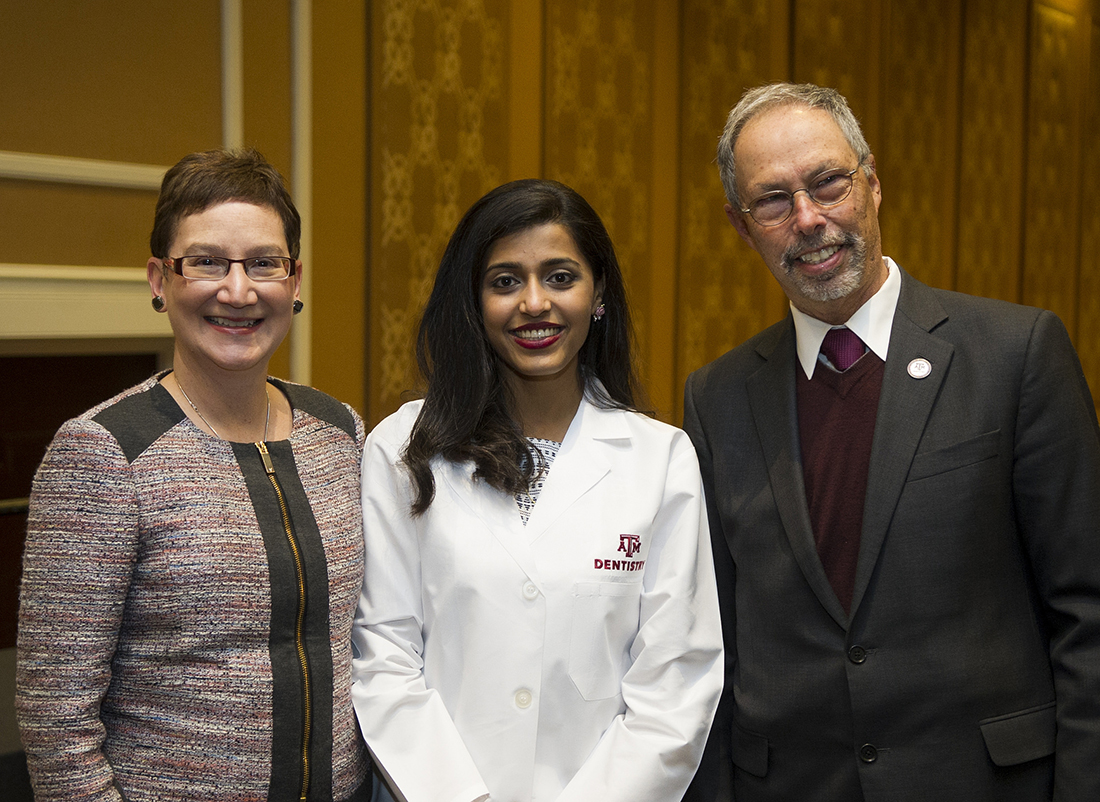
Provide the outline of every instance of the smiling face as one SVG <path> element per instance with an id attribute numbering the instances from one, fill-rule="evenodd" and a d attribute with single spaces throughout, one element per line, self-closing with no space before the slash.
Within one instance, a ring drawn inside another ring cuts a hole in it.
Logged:
<path id="1" fill-rule="evenodd" d="M 882 286 L 887 274 L 882 258 L 877 212 L 882 198 L 878 176 L 860 169 L 854 174 L 851 195 L 831 208 L 816 205 L 804 191 L 796 193 L 790 218 L 775 226 L 760 226 L 748 215 L 727 205 L 726 214 L 743 239 L 759 253 L 794 305 L 809 315 L 834 324 L 843 323 Z M 746 205 L 767 192 L 778 190 L 793 192 L 813 184 L 814 179 L 829 170 L 855 168 L 859 159 L 828 111 L 790 104 L 762 112 L 746 124 L 734 146 L 739 194 Z M 873 171 L 873 155 L 868 162 Z"/>
<path id="2" fill-rule="evenodd" d="M 228 275 L 220 280 L 190 280 L 163 267 L 160 260 L 152 257 L 146 265 L 152 294 L 163 296 L 175 339 L 174 363 L 177 371 L 200 372 L 215 380 L 220 371 L 256 371 L 266 375 L 269 359 L 289 331 L 293 304 L 301 284 L 301 265 L 297 262 L 295 275 L 280 281 L 254 281 L 245 274 L 242 264 L 233 264 Z M 239 259 L 255 256 L 289 256 L 282 220 L 272 208 L 232 200 L 182 218 L 167 254 L 173 258 L 190 255 L 218 256 Z"/>
<path id="3" fill-rule="evenodd" d="M 601 290 L 591 269 L 566 228 L 556 222 L 536 226 L 501 238 L 490 249 L 481 283 L 481 304 L 483 324 L 492 348 L 503 366 L 509 382 L 563 380 L 570 391 L 579 391 L 578 354 L 587 337 L 593 313 L 600 302 Z"/>

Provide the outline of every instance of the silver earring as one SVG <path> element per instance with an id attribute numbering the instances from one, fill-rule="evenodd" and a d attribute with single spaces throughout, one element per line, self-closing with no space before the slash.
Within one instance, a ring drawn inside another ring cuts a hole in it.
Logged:
<path id="1" fill-rule="evenodd" d="M 293 314 L 297 315 L 302 311 L 304 307 L 304 303 L 299 299 L 295 299 L 293 303 Z"/>
<path id="2" fill-rule="evenodd" d="M 599 322 L 605 314 L 606 310 L 604 304 L 600 303 L 597 307 L 592 316 L 593 322 Z"/>
<path id="3" fill-rule="evenodd" d="M 165 308 L 166 304 L 164 299 L 162 295 L 157 295 L 151 299 L 151 304 L 153 308 L 156 312 L 163 312 Z"/>

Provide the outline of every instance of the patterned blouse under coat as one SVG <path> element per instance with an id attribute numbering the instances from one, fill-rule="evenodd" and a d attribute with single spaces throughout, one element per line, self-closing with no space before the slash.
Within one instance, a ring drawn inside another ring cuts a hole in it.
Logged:
<path id="1" fill-rule="evenodd" d="M 363 574 L 363 541 L 358 507 L 363 423 L 351 409 L 316 390 L 271 379 L 287 396 L 294 410 L 291 438 L 266 444 L 283 495 L 304 575 L 301 585 L 278 497 L 255 443 L 231 443 L 212 437 L 193 424 L 155 377 L 66 423 L 56 435 L 35 478 L 28 524 L 19 624 L 16 706 L 37 800 L 298 800 L 307 765 L 309 800 L 352 799 L 368 790 L 366 762 L 350 702 L 350 629 Z M 302 595 L 306 601 L 299 639 L 297 614 Z"/>

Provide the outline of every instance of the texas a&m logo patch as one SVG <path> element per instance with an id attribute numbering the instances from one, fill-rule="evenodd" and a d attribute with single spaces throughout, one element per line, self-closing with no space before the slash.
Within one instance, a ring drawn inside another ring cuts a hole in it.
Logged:
<path id="1" fill-rule="evenodd" d="M 622 553 L 628 559 L 603 559 L 595 558 L 593 567 L 598 570 L 625 571 L 634 571 L 641 570 L 645 564 L 645 560 L 633 560 L 629 559 L 641 550 L 641 539 L 639 535 L 629 534 L 620 534 L 617 552 Z"/>
<path id="2" fill-rule="evenodd" d="M 631 557 L 640 550 L 640 538 L 638 535 L 626 534 L 619 534 L 620 541 L 618 549 L 619 552 L 624 552 L 627 558 Z"/>

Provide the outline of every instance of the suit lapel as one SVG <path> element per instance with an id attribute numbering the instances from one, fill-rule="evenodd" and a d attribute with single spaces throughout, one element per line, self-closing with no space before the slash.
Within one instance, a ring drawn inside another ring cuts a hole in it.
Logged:
<path id="1" fill-rule="evenodd" d="M 775 503 L 795 558 L 811 588 L 830 615 L 842 627 L 847 627 L 847 617 L 828 580 L 816 550 L 805 493 L 798 434 L 795 382 L 797 363 L 793 322 L 788 317 L 787 325 L 781 328 L 776 338 L 759 346 L 758 353 L 766 360 L 763 366 L 747 378 L 747 389 L 751 411 L 764 454 Z"/>
<path id="2" fill-rule="evenodd" d="M 929 332 L 947 317 L 931 290 L 902 271 L 902 288 L 892 326 L 889 350 L 880 397 L 872 447 L 859 556 L 851 610 L 853 617 L 867 588 L 908 474 L 909 468 L 926 427 L 927 422 L 952 358 L 954 347 Z M 925 377 L 917 378 L 910 374 L 910 365 L 923 358 L 932 367 Z"/>

